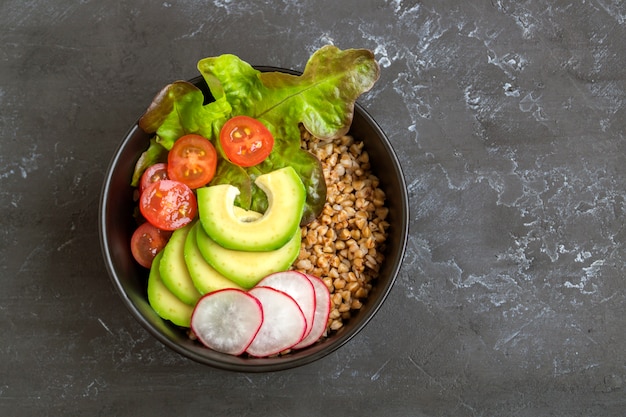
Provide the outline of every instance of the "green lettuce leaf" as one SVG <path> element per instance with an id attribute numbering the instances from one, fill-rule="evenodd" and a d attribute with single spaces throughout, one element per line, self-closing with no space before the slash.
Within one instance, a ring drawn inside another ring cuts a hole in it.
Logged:
<path id="1" fill-rule="evenodd" d="M 156 141 L 169 151 L 177 139 L 186 134 L 195 133 L 211 139 L 219 134 L 219 130 L 231 113 L 231 107 L 225 99 L 217 99 L 209 105 L 204 105 L 205 98 L 203 92 L 194 85 L 186 81 L 177 81 L 163 88 L 153 100 L 151 104 L 139 121 L 139 125 L 146 133 L 156 133 Z"/>
<path id="2" fill-rule="evenodd" d="M 156 138 L 151 138 L 149 148 L 145 151 L 144 151 L 136 163 L 135 169 L 131 181 L 131 186 L 135 187 L 139 185 L 142 173 L 150 166 L 161 162 L 167 162 L 167 157 L 168 151 L 161 144 L 157 143 Z"/>
<path id="3" fill-rule="evenodd" d="M 354 104 L 357 98 L 372 87 L 379 77 L 379 67 L 371 51 L 363 49 L 351 49 L 343 51 L 329 44 L 315 52 L 309 60 L 302 75 L 295 75 L 279 72 L 260 72 L 234 55 L 224 55 L 202 59 L 198 64 L 198 68 L 215 97 L 225 97 L 232 107 L 234 115 L 242 114 L 262 120 L 280 134 L 280 126 L 296 126 L 300 123 L 317 138 L 330 139 L 338 137 L 348 132 L 353 118 Z"/>

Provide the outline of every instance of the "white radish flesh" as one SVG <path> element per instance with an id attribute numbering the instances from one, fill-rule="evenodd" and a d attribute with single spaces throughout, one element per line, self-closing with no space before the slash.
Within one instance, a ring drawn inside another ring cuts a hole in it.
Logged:
<path id="1" fill-rule="evenodd" d="M 255 297 L 239 289 L 223 289 L 208 294 L 202 297 L 196 305 L 191 318 L 191 328 L 199 340 L 207 347 L 219 352 L 235 355 L 244 353 L 257 334 L 262 325 L 264 316 L 261 304 Z"/>
<path id="2" fill-rule="evenodd" d="M 316 307 L 316 301 L 315 288 L 308 278 L 302 273 L 295 271 L 285 271 L 271 274 L 261 280 L 257 285 L 273 288 L 286 293 L 294 299 L 301 309 L 304 315 L 306 323 L 305 337 L 310 332 L 313 324 Z"/>
<path id="3" fill-rule="evenodd" d="M 301 309 L 293 298 L 281 291 L 272 288 L 257 286 L 248 291 L 261 302 L 264 316 L 263 323 L 254 339 L 246 350 L 251 356 L 260 357 L 269 356 L 290 348 L 304 338 L 306 327 L 306 321 Z"/>
<path id="4" fill-rule="evenodd" d="M 331 303 L 330 294 L 324 282 L 319 278 L 309 274 L 304 274 L 315 288 L 316 306 L 312 328 L 308 335 L 300 342 L 293 346 L 293 349 L 300 349 L 309 346 L 317 341 L 323 335 L 326 330 L 329 315 L 331 308 Z"/>

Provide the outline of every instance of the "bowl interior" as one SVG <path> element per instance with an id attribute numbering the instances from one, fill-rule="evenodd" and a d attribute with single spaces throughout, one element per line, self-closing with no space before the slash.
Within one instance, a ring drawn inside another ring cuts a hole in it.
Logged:
<path id="1" fill-rule="evenodd" d="M 332 336 L 312 346 L 283 356 L 268 358 L 248 358 L 231 356 L 210 350 L 189 339 L 185 331 L 162 319 L 153 311 L 148 302 L 146 292 L 148 271 L 136 264 L 130 251 L 129 243 L 136 225 L 132 215 L 134 210 L 133 189 L 130 185 L 130 180 L 136 161 L 148 145 L 150 137 L 135 124 L 128 132 L 113 156 L 106 174 L 100 201 L 99 226 L 103 256 L 110 276 L 125 305 L 144 328 L 168 347 L 192 360 L 218 368 L 235 371 L 256 372 L 275 371 L 303 365 L 319 359 L 342 346 L 365 326 L 380 307 L 394 283 L 402 261 L 408 235 L 408 197 L 404 179 L 399 162 L 385 134 L 368 113 L 357 103 L 350 133 L 358 140 L 362 140 L 369 154 L 373 171 L 380 178 L 380 187 L 386 192 L 390 226 L 386 243 L 385 260 L 373 289 L 360 311 Z M 210 98 L 207 86 L 201 76 L 190 80 Z M 296 72 L 270 67 L 255 67 L 261 71 L 278 70 L 292 73 Z"/>

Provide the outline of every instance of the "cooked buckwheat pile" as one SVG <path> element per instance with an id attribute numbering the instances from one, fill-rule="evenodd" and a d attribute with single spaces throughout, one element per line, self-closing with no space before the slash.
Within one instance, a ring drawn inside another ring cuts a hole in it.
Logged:
<path id="1" fill-rule="evenodd" d="M 388 210 L 385 206 L 385 193 L 379 187 L 379 180 L 371 171 L 369 156 L 362 143 L 351 136 L 344 136 L 332 141 L 324 141 L 312 138 L 308 132 L 302 131 L 302 146 L 318 157 L 321 162 L 327 186 L 327 201 L 320 216 L 302 229 L 302 241 L 300 254 L 294 265 L 295 270 L 308 273 L 322 278 L 331 294 L 332 305 L 328 325 L 328 331 L 336 331 L 365 303 L 384 258 L 384 246 L 389 225 L 386 220 Z"/>

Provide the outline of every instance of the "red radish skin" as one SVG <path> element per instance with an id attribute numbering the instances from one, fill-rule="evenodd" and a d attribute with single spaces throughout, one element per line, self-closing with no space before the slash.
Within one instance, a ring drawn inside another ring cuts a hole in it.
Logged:
<path id="1" fill-rule="evenodd" d="M 257 285 L 268 287 L 284 292 L 293 298 L 297 302 L 303 313 L 307 324 L 305 332 L 305 337 L 310 332 L 313 324 L 316 307 L 316 299 L 315 288 L 308 278 L 302 273 L 295 271 L 284 271 L 271 274 L 261 280 Z"/>
<path id="2" fill-rule="evenodd" d="M 259 331 L 264 320 L 263 308 L 259 300 L 248 293 L 238 289 L 224 289 L 209 293 L 202 297 L 195 306 L 191 319 L 191 328 L 198 340 L 207 347 L 216 351 L 237 356 L 244 353 Z"/>
<path id="3" fill-rule="evenodd" d="M 263 309 L 264 319 L 260 329 L 252 342 L 245 351 L 253 357 L 264 357 L 274 355 L 292 347 L 304 337 L 306 326 L 306 321 L 301 309 L 293 298 L 281 291 L 268 287 L 256 286 L 248 292 L 260 301 Z"/>
<path id="4" fill-rule="evenodd" d="M 312 328 L 308 335 L 295 345 L 294 344 L 293 349 L 301 349 L 311 345 L 321 338 L 326 330 L 331 307 L 331 301 L 330 294 L 327 287 L 321 279 L 315 276 L 308 274 L 304 274 L 312 284 L 315 290 L 316 306 Z"/>

